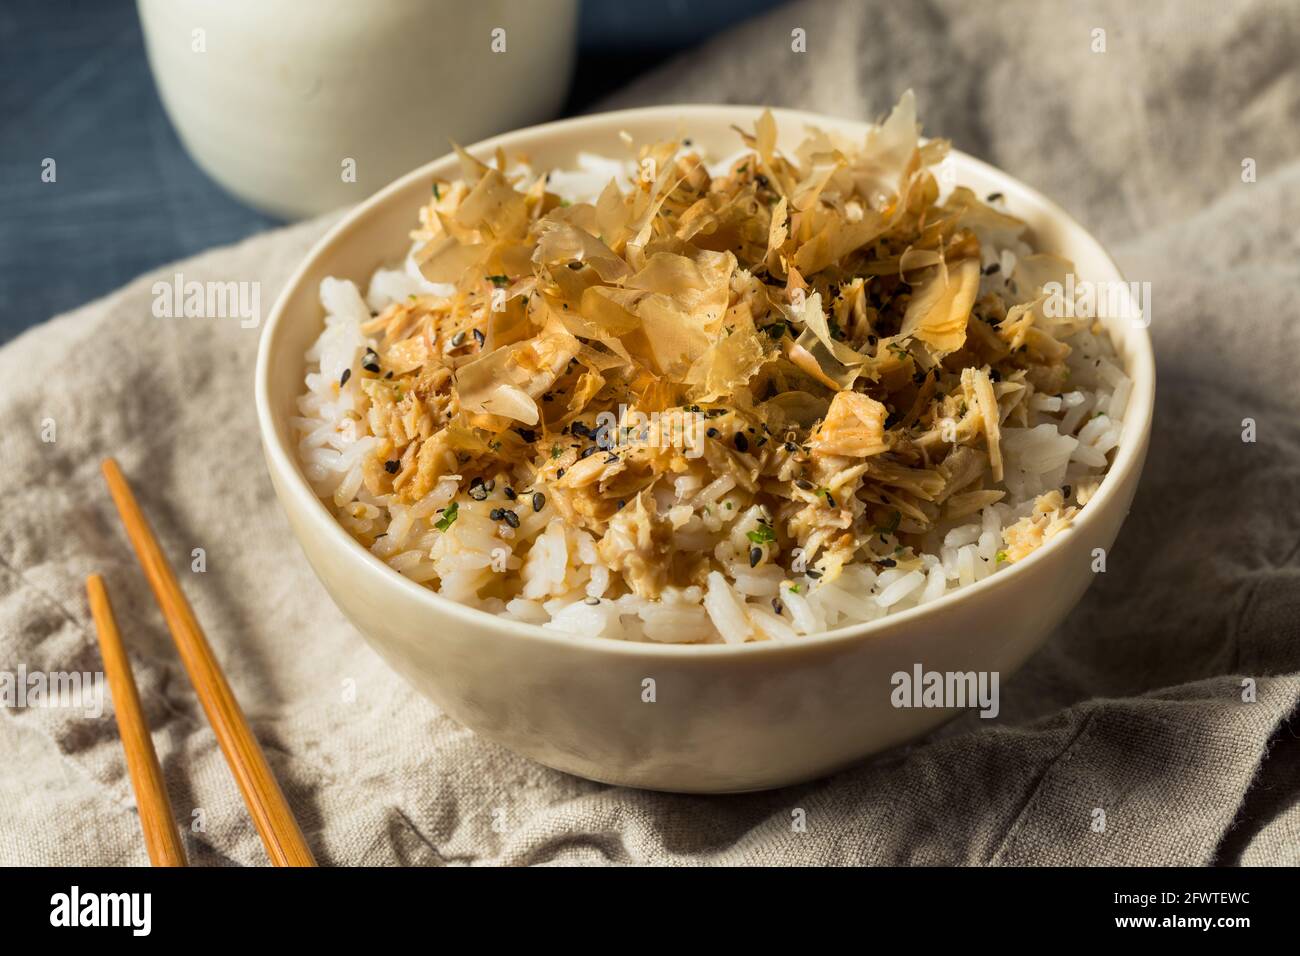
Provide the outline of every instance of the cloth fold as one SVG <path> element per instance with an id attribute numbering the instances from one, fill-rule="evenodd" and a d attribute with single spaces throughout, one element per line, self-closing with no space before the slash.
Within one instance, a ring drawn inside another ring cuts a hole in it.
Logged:
<path id="1" fill-rule="evenodd" d="M 1300 417 L 1300 327 L 1293 321 L 1300 270 L 1300 13 L 1288 2 L 1000 4 L 995 11 L 949 0 L 915 4 L 826 0 L 791 5 L 751 22 L 631 86 L 608 107 L 682 101 L 759 102 L 873 119 L 912 86 L 926 127 L 1055 197 L 1110 248 L 1129 280 L 1151 282 L 1159 397 L 1146 474 L 1106 570 L 1044 649 L 1002 687 L 1002 713 L 994 723 L 966 715 L 927 739 L 818 782 L 768 793 L 706 798 L 613 789 L 548 770 L 479 739 L 415 694 L 369 650 L 316 583 L 278 509 L 261 461 L 250 384 L 258 333 L 235 319 L 155 318 L 154 281 L 257 281 L 264 308 L 332 217 L 301 224 L 157 270 L 112 295 L 39 327 L 0 349 L 0 476 L 7 505 L 0 514 L 0 672 L 97 672 L 101 666 L 81 583 L 91 570 L 105 573 L 188 849 L 196 864 L 264 864 L 265 857 L 97 474 L 99 458 L 115 454 L 134 484 L 320 861 L 335 864 L 587 863 L 1108 864 L 1300 864 L 1300 720 Z M 65 708 L 0 708 L 0 864 L 147 864 L 114 721 Z M 793 30 L 804 30 L 807 53 L 791 50 Z"/>

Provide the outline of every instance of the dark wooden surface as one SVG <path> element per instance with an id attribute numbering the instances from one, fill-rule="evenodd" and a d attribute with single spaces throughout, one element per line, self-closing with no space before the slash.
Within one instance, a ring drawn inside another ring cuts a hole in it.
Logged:
<path id="1" fill-rule="evenodd" d="M 136 8 L 130 0 L 3 0 L 0 4 L 0 342 L 52 316 L 104 294 L 160 264 L 241 239 L 278 223 L 229 197 L 190 161 L 164 114 L 146 62 Z M 642 71 L 746 17 L 776 4 L 774 0 L 699 0 L 630 5 L 623 0 L 583 0 L 578 68 L 565 113 L 579 112 Z M 41 182 L 42 161 L 55 159 L 56 182 Z"/>

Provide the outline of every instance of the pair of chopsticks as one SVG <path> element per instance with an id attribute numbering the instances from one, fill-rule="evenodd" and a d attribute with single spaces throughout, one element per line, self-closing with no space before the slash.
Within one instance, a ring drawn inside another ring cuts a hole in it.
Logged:
<path id="1" fill-rule="evenodd" d="M 111 495 L 167 624 L 186 670 L 232 772 L 272 863 L 278 866 L 315 866 L 315 861 L 284 796 L 201 629 L 145 517 L 117 463 L 109 457 L 101 465 Z M 102 578 L 95 573 L 87 579 L 88 596 L 95 623 L 150 859 L 155 866 L 185 866 L 186 859 L 138 694 Z"/>

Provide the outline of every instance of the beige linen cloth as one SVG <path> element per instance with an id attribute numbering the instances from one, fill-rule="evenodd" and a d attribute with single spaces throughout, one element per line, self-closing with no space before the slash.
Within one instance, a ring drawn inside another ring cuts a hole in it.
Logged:
<path id="1" fill-rule="evenodd" d="M 151 284 L 158 279 L 261 281 L 263 311 L 327 222 L 309 222 L 158 270 L 115 294 L 33 330 L 1 350 L 0 671 L 98 671 L 100 664 L 81 584 L 92 569 L 107 574 L 175 807 L 196 863 L 265 864 L 265 856 L 122 533 L 97 472 L 100 456 L 115 454 L 131 477 L 321 862 L 334 864 L 557 863 L 1300 864 L 1300 451 L 1300 55 L 1300 14 L 1292 2 L 1189 5 L 824 1 L 790 6 L 748 24 L 639 83 L 610 105 L 688 101 L 762 102 L 867 118 L 880 116 L 907 85 L 915 88 L 926 128 L 1054 196 L 1110 246 L 1130 280 L 1151 281 L 1160 394 L 1146 475 L 1106 571 L 1041 653 L 1003 687 L 1001 717 L 992 723 L 968 715 L 933 737 L 822 781 L 766 794 L 709 798 L 644 793 L 597 785 L 543 768 L 476 738 L 414 693 L 369 650 L 317 585 L 277 507 L 261 460 L 250 393 L 258 333 L 231 320 L 153 318 Z M 0 864 L 145 864 L 146 857 L 114 722 L 60 709 L 4 709 L 0 716 Z M 807 53 L 791 52 L 793 29 L 806 31 Z M 205 549 L 206 572 L 190 571 L 192 549 Z M 1257 441 L 1242 441 L 1245 418 L 1255 422 Z M 805 810 L 806 831 L 791 827 L 794 808 Z M 1243 700 L 1244 677 L 1255 678 L 1255 700 Z"/>

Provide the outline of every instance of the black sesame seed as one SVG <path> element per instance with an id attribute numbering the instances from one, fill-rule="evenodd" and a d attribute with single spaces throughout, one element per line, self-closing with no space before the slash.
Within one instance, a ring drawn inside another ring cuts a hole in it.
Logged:
<path id="1" fill-rule="evenodd" d="M 583 460 L 585 459 L 600 449 L 595 445 L 591 445 L 584 449 L 579 455 L 579 460 Z"/>
<path id="2" fill-rule="evenodd" d="M 588 438 L 592 437 L 592 429 L 580 420 L 576 420 L 568 427 L 572 434 Z"/>
<path id="3" fill-rule="evenodd" d="M 471 480 L 468 492 L 471 498 L 478 501 L 482 501 L 487 498 L 490 490 L 481 477 L 476 477 Z"/>
<path id="4" fill-rule="evenodd" d="M 504 486 L 503 492 L 507 499 L 512 501 L 517 499 L 517 493 L 511 486 Z"/>
<path id="5" fill-rule="evenodd" d="M 480 329 L 474 329 L 472 334 L 479 346 L 482 347 L 485 343 L 485 335 Z"/>
<path id="6" fill-rule="evenodd" d="M 817 580 L 821 579 L 822 575 L 822 572 L 810 569 L 805 572 L 807 577 Z"/>
<path id="7" fill-rule="evenodd" d="M 795 480 L 796 486 L 802 490 L 807 491 L 813 490 L 814 487 L 812 483 L 805 479 L 800 478 Z"/>
<path id="8" fill-rule="evenodd" d="M 520 520 L 516 512 L 512 510 L 504 510 L 503 515 L 504 519 L 509 526 L 517 529 L 520 525 Z"/>
<path id="9" fill-rule="evenodd" d="M 536 432 L 532 429 L 521 427 L 514 429 L 525 442 L 530 443 L 534 442 L 536 439 Z"/>
<path id="10" fill-rule="evenodd" d="M 462 330 L 454 334 L 451 340 L 451 346 L 454 348 L 460 347 L 464 343 L 465 337 L 465 332 Z"/>
<path id="11" fill-rule="evenodd" d="M 995 261 L 983 269 L 983 274 L 987 276 L 997 274 L 1000 270 L 1000 263 Z"/>
<path id="12" fill-rule="evenodd" d="M 489 516 L 491 520 L 496 521 L 502 520 L 504 513 L 504 509 L 500 508 L 495 508 L 490 511 Z"/>
<path id="13" fill-rule="evenodd" d="M 992 192 L 987 195 L 986 200 L 990 203 L 995 202 L 1003 198 L 1003 193 L 999 192 Z"/>
<path id="14" fill-rule="evenodd" d="M 611 453 L 606 457 L 605 462 L 606 464 L 610 464 L 620 461 L 619 456 L 615 453 Z"/>
<path id="15" fill-rule="evenodd" d="M 734 437 L 734 443 L 737 450 L 743 453 L 748 451 L 748 441 L 742 433 L 737 433 Z"/>
<path id="16" fill-rule="evenodd" d="M 830 491 L 827 489 L 824 493 L 825 498 L 829 506 L 833 508 L 837 507 L 836 502 Z"/>
<path id="17" fill-rule="evenodd" d="M 340 387 L 345 386 L 349 380 L 352 374 L 351 368 L 346 368 L 343 372 L 340 378 Z"/>
<path id="18" fill-rule="evenodd" d="M 782 615 L 784 610 L 783 602 L 778 598 L 773 597 L 771 602 L 774 612 L 778 615 Z"/>
<path id="19" fill-rule="evenodd" d="M 387 473 L 392 474 L 397 474 L 401 464 L 399 459 L 390 459 L 385 462 L 384 467 Z"/>
<path id="20" fill-rule="evenodd" d="M 626 505 L 626 499 L 618 499 L 616 503 L 616 510 L 621 511 Z"/>
<path id="21" fill-rule="evenodd" d="M 596 606 L 600 605 L 601 601 L 599 597 L 590 596 L 586 598 L 584 603 L 589 606 Z"/>
<path id="22" fill-rule="evenodd" d="M 557 479 L 562 479 L 566 472 L 566 468 L 561 468 L 557 470 L 556 475 Z"/>
<path id="23" fill-rule="evenodd" d="M 784 446 L 785 450 L 791 453 L 797 453 L 798 447 L 794 442 L 790 441 L 785 441 Z"/>
<path id="24" fill-rule="evenodd" d="M 763 549 L 759 547 L 752 547 L 749 552 L 749 563 L 752 568 L 757 566 L 763 557 Z"/>
<path id="25" fill-rule="evenodd" d="M 385 379 L 392 379 L 393 375 L 394 374 L 392 370 L 390 370 L 384 375 Z"/>
<path id="26" fill-rule="evenodd" d="M 540 512 L 545 505 L 545 495 L 540 492 L 535 492 L 532 496 L 532 505 L 534 512 Z"/>
<path id="27" fill-rule="evenodd" d="M 715 439 L 719 437 L 720 433 L 718 429 L 713 427 L 711 427 L 706 430 L 707 437 Z"/>
<path id="28" fill-rule="evenodd" d="M 896 566 L 896 562 L 891 558 L 882 558 L 877 562 L 882 566 L 887 568 L 891 568 Z"/>
<path id="29" fill-rule="evenodd" d="M 1072 490 L 1071 486 L 1067 484 L 1063 488 L 1063 496 L 1066 498 L 1070 497 Z"/>

